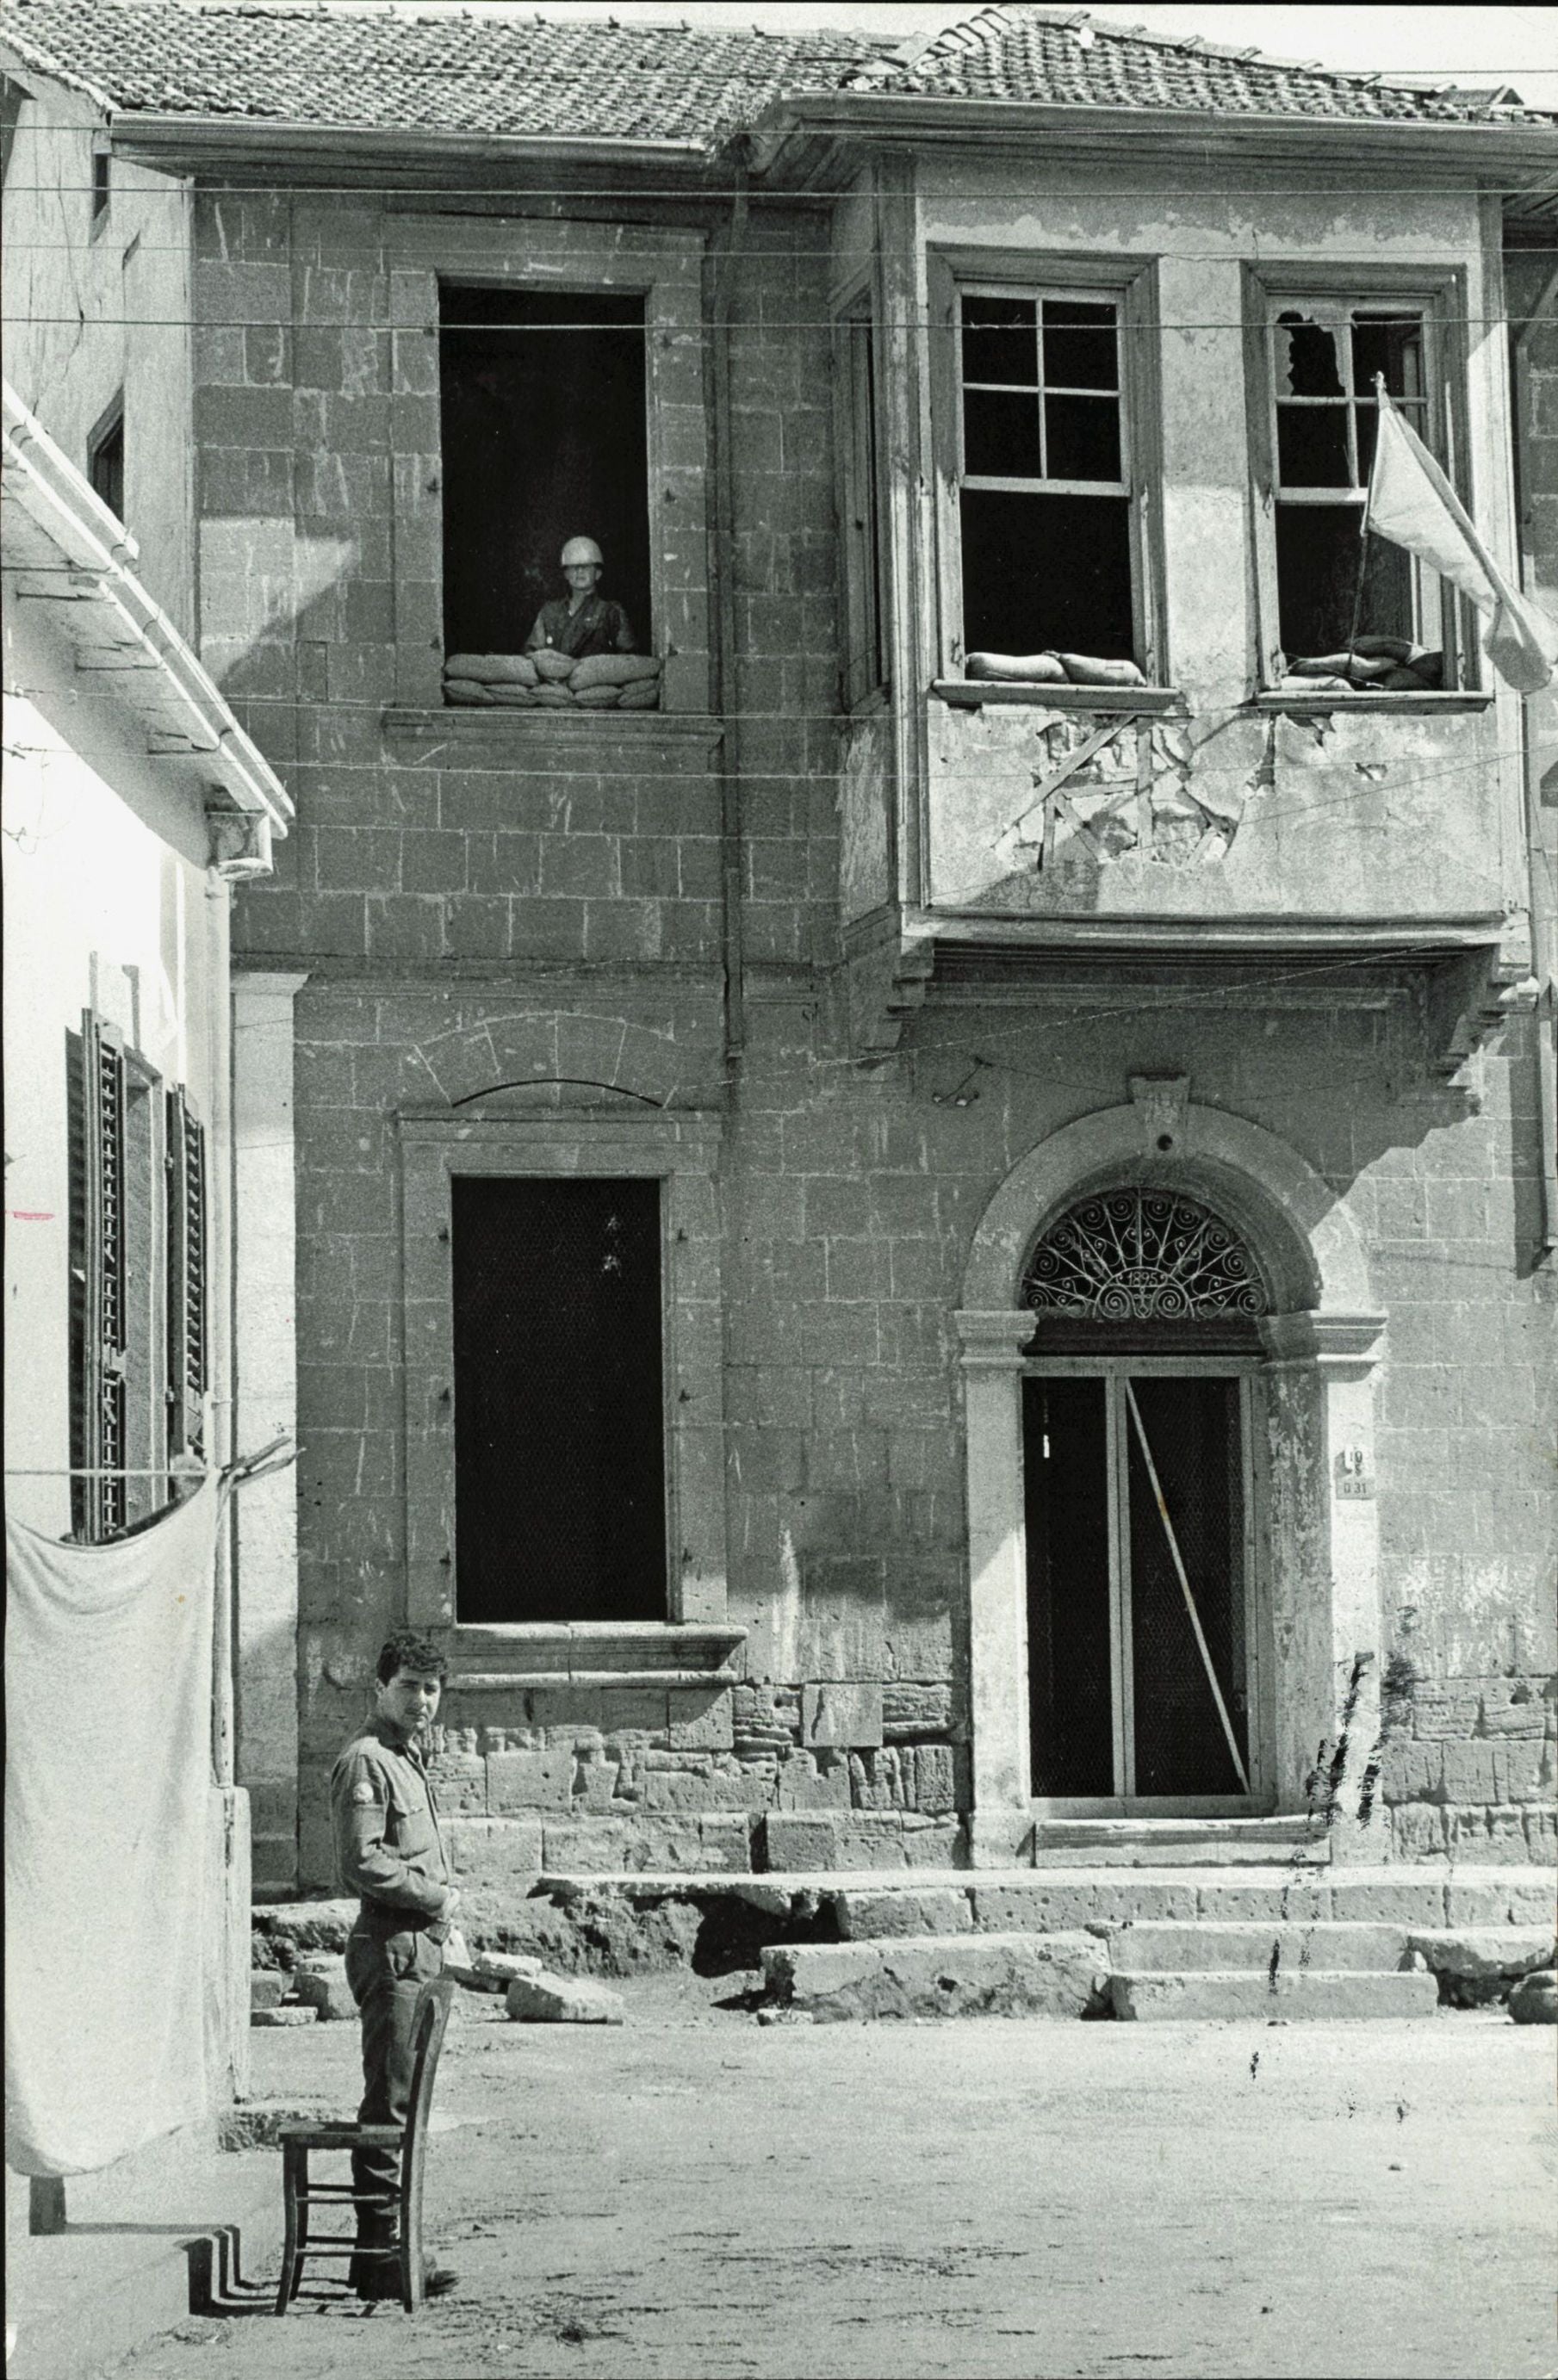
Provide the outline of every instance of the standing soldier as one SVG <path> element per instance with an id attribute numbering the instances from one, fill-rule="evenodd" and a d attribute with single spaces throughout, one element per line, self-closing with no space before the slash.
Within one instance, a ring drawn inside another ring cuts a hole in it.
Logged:
<path id="1" fill-rule="evenodd" d="M 346 1948 L 347 1978 L 361 2016 L 365 2090 L 358 2116 L 360 2122 L 405 2124 L 408 2112 L 414 2016 L 422 1987 L 440 1974 L 458 1893 L 451 1883 L 420 1737 L 437 1713 L 447 1664 L 436 1643 L 409 1630 L 391 1635 L 378 1657 L 375 1717 L 339 1755 L 331 1777 L 331 1797 L 335 1854 L 342 1885 L 361 1899 L 359 1912 Z M 357 2204 L 358 2253 L 349 2265 L 349 2283 L 363 2300 L 399 2296 L 399 2278 L 392 2254 L 399 2157 L 393 2148 L 353 2151 L 353 2188 L 379 2202 Z M 429 2294 L 447 2291 L 456 2276 L 432 2267 L 425 2278 Z"/>
<path id="2" fill-rule="evenodd" d="M 636 646 L 632 629 L 623 607 L 596 591 L 605 565 L 602 550 L 591 538 L 578 536 L 569 539 L 561 551 L 561 567 L 570 593 L 543 604 L 534 622 L 525 650 L 529 652 L 549 649 L 577 660 L 609 653 L 633 653 Z"/>

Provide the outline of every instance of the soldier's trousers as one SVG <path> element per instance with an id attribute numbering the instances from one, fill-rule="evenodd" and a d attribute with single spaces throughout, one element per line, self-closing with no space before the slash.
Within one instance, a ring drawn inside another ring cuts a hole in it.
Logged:
<path id="1" fill-rule="evenodd" d="M 424 1985 L 437 1978 L 444 1964 L 443 1948 L 423 1928 L 381 1935 L 354 1929 L 346 1947 L 347 1979 L 360 2013 L 365 2090 L 358 2113 L 360 2123 L 405 2123 L 408 2110 L 414 2055 L 412 2036 L 416 2008 Z M 395 2237 L 400 2155 L 388 2147 L 356 2149 L 351 2159 L 355 2191 L 371 2193 L 384 2203 L 357 2206 L 357 2240 L 361 2247 L 386 2246 Z M 392 2260 L 381 2256 L 351 2260 L 348 2281 L 353 2288 L 384 2289 L 395 2281 Z"/>

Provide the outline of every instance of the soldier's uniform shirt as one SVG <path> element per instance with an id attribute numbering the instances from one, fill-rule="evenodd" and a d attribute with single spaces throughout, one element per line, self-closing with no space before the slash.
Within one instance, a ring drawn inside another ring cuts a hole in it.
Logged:
<path id="1" fill-rule="evenodd" d="M 377 1719 L 343 1749 L 332 1773 L 331 1796 L 336 1861 L 342 1885 L 363 1903 L 359 1925 L 376 1935 L 421 1927 L 436 1920 L 450 1881 L 432 1791 L 420 1751 Z"/>
<path id="2" fill-rule="evenodd" d="M 365 2089 L 358 2118 L 363 2123 L 404 2123 L 408 2111 L 414 2018 L 421 1988 L 442 1972 L 447 1923 L 439 1917 L 450 1882 L 434 1796 L 420 1749 L 377 1720 L 344 1748 L 331 1775 L 331 1800 L 336 1862 L 343 1887 L 359 1897 L 360 1910 L 347 1944 L 347 1975 L 360 2013 Z M 392 2199 L 398 2183 L 399 2155 L 394 2149 L 359 2149 L 352 2154 L 354 2189 Z M 388 2204 L 356 2209 L 359 2245 L 383 2245 L 393 2234 L 394 2219 Z M 350 2283 L 382 2281 L 391 2269 L 386 2259 L 371 2258 L 351 2265 Z"/>
<path id="3" fill-rule="evenodd" d="M 611 653 L 632 653 L 637 647 L 626 612 L 615 602 L 591 593 L 576 612 L 570 613 L 567 599 L 558 599 L 543 604 L 531 631 L 527 650 L 549 647 L 576 659 Z"/>

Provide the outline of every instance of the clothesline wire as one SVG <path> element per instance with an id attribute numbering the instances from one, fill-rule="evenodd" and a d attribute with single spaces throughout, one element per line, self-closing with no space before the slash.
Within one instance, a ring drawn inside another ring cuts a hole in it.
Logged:
<path id="1" fill-rule="evenodd" d="M 474 331 L 519 336 L 571 331 L 592 337 L 639 331 L 638 323 L 603 324 L 564 321 L 525 323 L 366 321 L 186 315 L 43 313 L 20 311 L 6 317 L 10 328 L 67 328 L 76 334 L 95 329 L 243 330 L 417 335 L 440 331 Z M 1165 333 L 1218 332 L 1244 338 L 1252 330 L 1270 326 L 1227 316 L 1209 320 L 1131 321 L 1118 316 L 1114 329 L 1145 338 Z M 781 317 L 766 316 L 760 322 L 732 324 L 721 336 L 765 342 L 773 331 L 848 329 L 848 317 L 830 314 Z M 1432 310 L 1425 318 L 1430 327 L 1510 328 L 1558 320 L 1551 310 L 1528 316 L 1505 312 L 1446 314 Z M 904 329 L 953 337 L 959 326 L 925 313 L 872 317 L 871 327 L 880 333 Z M 1385 294 L 1372 299 L 1340 294 L 1336 303 L 1387 315 L 1394 305 Z M 701 323 L 674 331 L 673 345 L 704 345 L 714 334 Z M 291 382 L 247 383 L 254 394 L 289 394 Z M 374 390 L 367 397 L 410 395 L 411 392 Z M 1035 286 L 1043 283 L 1042 260 L 1038 260 L 1031 278 Z M 1087 326 L 1066 325 L 1067 335 L 1087 334 Z M 1372 397 L 1350 399 L 1340 395 L 1329 401 L 1376 402 Z M 1096 389 L 1078 393 L 1104 396 L 1120 392 Z M 656 334 L 660 326 L 647 322 L 641 334 Z M 1024 295 L 1023 285 L 1013 285 L 1012 295 Z M 1407 300 L 1394 301 L 1398 314 Z M 1071 294 L 1085 298 L 1089 293 L 1082 289 Z"/>

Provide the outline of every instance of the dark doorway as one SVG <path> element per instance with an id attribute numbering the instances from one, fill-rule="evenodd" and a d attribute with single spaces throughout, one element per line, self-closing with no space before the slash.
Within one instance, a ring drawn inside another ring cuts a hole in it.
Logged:
<path id="1" fill-rule="evenodd" d="M 625 606 L 639 650 L 652 650 L 648 514 L 645 308 L 642 296 L 443 285 L 440 351 L 444 474 L 444 631 L 447 651 L 519 652 L 542 603 L 567 591 L 558 565 L 562 546 L 572 536 L 592 537 L 606 555 L 600 592 Z"/>
<path id="2" fill-rule="evenodd" d="M 1034 1793 L 1042 1796 L 1106 1796 L 1114 1792 L 1114 1760 L 1108 1434 L 1104 1381 L 1086 1378 L 1028 1379 L 1024 1382 L 1029 1602 L 1029 1649 Z"/>
<path id="3" fill-rule="evenodd" d="M 453 1180 L 456 1618 L 462 1622 L 663 1620 L 667 1616 L 659 1182 L 654 1180 L 545 1180 L 463 1176 Z"/>
<path id="4" fill-rule="evenodd" d="M 1030 1377 L 1023 1383 L 1033 1792 L 1041 1799 L 1136 1804 L 1248 1803 L 1250 1794 L 1248 1589 L 1245 1544 L 1245 1415 L 1243 1383 L 1236 1376 L 1133 1374 L 1123 1364 L 1089 1375 Z"/>

